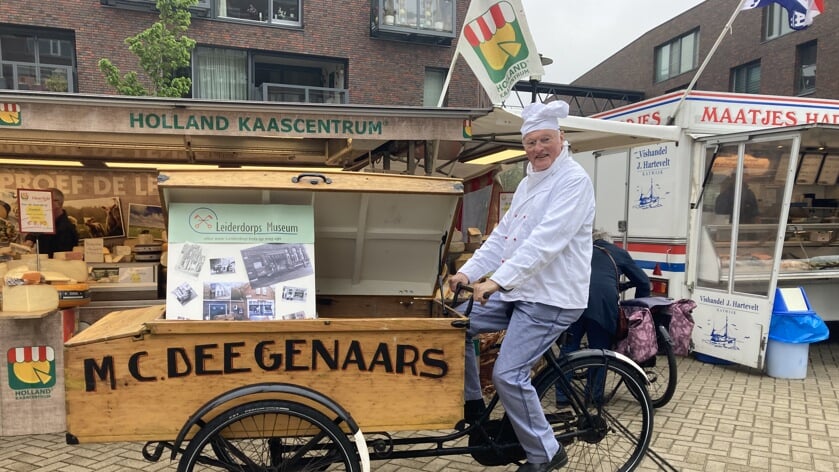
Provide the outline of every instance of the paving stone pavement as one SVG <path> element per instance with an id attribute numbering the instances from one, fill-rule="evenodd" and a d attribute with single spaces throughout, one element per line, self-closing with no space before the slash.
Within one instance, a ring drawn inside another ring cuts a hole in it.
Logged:
<path id="1" fill-rule="evenodd" d="M 806 378 L 802 380 L 776 379 L 744 366 L 707 364 L 688 357 L 679 359 L 679 383 L 674 399 L 656 412 L 652 449 L 677 470 L 687 472 L 711 471 L 716 472 L 763 471 L 782 472 L 839 471 L 839 340 L 832 339 L 809 346 L 809 365 Z M 177 465 L 166 458 L 156 463 L 144 461 L 141 453 L 142 443 L 102 443 L 69 446 L 65 444 L 63 433 L 0 438 L 0 471 L 17 472 L 41 471 L 86 472 L 175 471 Z M 446 456 L 406 460 L 374 461 L 371 469 L 377 472 L 416 471 L 515 471 L 517 466 L 488 468 L 475 463 L 469 456 Z M 662 470 L 648 457 L 638 470 L 645 471 Z"/>

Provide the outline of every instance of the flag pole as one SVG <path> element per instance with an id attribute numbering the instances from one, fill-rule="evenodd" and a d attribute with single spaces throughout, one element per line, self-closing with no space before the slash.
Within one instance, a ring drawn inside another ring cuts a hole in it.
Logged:
<path id="1" fill-rule="evenodd" d="M 677 114 L 686 98 L 693 89 L 700 76 L 721 43 L 726 33 L 731 31 L 732 25 L 747 0 L 739 0 L 737 8 L 732 15 L 722 30 L 716 41 L 710 50 L 706 57 L 682 95 L 673 112 L 668 118 L 667 123 L 669 125 L 673 125 Z"/>
<path id="2" fill-rule="evenodd" d="M 447 91 L 456 62 L 457 58 L 460 54 L 458 49 L 456 49 L 449 67 L 440 95 L 437 106 L 438 108 L 442 107 L 444 102 Z M 459 49 L 459 43 L 460 39 L 458 39 L 458 47 Z"/>

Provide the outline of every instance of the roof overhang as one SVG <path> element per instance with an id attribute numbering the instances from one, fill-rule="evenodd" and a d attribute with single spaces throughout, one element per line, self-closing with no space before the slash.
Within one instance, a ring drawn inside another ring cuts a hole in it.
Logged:
<path id="1" fill-rule="evenodd" d="M 648 125 L 574 116 L 569 116 L 558 121 L 574 152 L 600 151 L 653 144 L 661 142 L 678 141 L 681 129 L 677 126 L 659 125 Z M 520 129 L 523 121 L 519 114 L 507 109 L 496 107 L 489 113 L 474 120 L 472 124 L 473 138 L 466 146 L 460 158 L 464 163 L 503 148 L 510 149 L 522 149 Z"/>
<path id="2" fill-rule="evenodd" d="M 82 162 L 94 167 L 105 167 L 105 162 L 173 164 L 207 164 L 225 167 L 254 166 L 327 166 L 355 170 L 362 168 L 369 162 L 372 153 L 394 141 L 440 141 L 456 145 L 441 146 L 443 160 L 456 159 L 462 143 L 469 139 L 468 127 L 472 120 L 487 113 L 489 109 L 471 109 L 259 102 L 204 101 L 200 100 L 4 91 L 0 91 L 0 156 L 32 160 L 48 159 Z"/>

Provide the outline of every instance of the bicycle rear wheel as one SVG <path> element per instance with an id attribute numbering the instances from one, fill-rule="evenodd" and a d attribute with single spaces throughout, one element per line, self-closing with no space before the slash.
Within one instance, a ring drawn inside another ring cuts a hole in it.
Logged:
<path id="1" fill-rule="evenodd" d="M 650 384 L 648 388 L 650 398 L 654 407 L 659 408 L 667 404 L 672 398 L 676 390 L 677 378 L 677 363 L 672 341 L 667 330 L 664 326 L 657 326 L 657 333 L 658 351 L 656 356 L 655 356 L 640 365 L 646 373 Z"/>
<path id="2" fill-rule="evenodd" d="M 558 441 L 565 447 L 569 457 L 568 465 L 562 470 L 581 471 L 630 471 L 638 467 L 649 446 L 653 425 L 653 409 L 644 382 L 636 368 L 603 351 L 593 350 L 571 357 L 564 365 L 561 373 L 551 368 L 546 369 L 539 378 L 536 387 L 542 401 L 543 408 L 555 431 Z M 557 404 L 556 397 L 559 376 L 569 379 L 570 384 L 577 397 L 585 403 L 584 408 L 563 404 Z M 604 400 L 604 391 L 609 393 Z"/>

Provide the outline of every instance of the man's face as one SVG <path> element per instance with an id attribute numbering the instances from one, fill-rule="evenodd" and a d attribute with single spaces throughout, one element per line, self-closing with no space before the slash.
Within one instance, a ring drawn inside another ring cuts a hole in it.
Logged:
<path id="1" fill-rule="evenodd" d="M 56 219 L 63 211 L 63 199 L 53 194 L 52 199 L 52 205 L 53 215 Z"/>
<path id="2" fill-rule="evenodd" d="M 559 155 L 562 149 L 563 141 L 561 136 L 559 130 L 536 130 L 527 134 L 522 141 L 528 159 L 531 164 L 534 171 L 542 171 L 550 167 Z"/>

